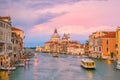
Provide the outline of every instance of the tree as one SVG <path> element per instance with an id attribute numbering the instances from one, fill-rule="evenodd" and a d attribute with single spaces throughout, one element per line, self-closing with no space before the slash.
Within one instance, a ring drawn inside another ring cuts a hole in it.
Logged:
<path id="1" fill-rule="evenodd" d="M 85 44 L 88 45 L 89 45 L 89 41 L 87 39 Z"/>

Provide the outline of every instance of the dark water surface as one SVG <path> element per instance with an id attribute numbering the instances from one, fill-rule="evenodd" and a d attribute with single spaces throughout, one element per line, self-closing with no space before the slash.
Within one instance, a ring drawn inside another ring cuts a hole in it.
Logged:
<path id="1" fill-rule="evenodd" d="M 12 71 L 10 76 L 8 76 L 8 72 L 6 71 L 0 71 L 0 80 L 120 80 L 120 71 L 113 68 L 113 63 L 110 62 L 112 61 L 104 60 L 100 60 L 94 59 L 94 60 L 96 63 L 96 69 L 94 70 L 87 70 L 81 67 L 80 64 L 80 57 L 73 56 L 67 55 L 59 55 L 59 57 L 57 58 L 52 57 L 51 54 L 45 53 L 38 53 L 37 56 L 37 58 L 32 58 L 31 61 L 26 63 L 26 67 L 16 67 L 18 68 L 14 71 Z"/>

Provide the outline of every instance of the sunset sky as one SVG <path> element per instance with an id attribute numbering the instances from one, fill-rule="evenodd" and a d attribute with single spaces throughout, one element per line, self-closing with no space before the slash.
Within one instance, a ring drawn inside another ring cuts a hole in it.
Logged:
<path id="1" fill-rule="evenodd" d="M 80 41 L 78 42 L 84 43 L 88 38 L 88 36 L 94 32 L 99 31 L 115 31 L 116 27 L 119 26 L 120 26 L 120 0 L 0 0 L 0 16 L 10 16 L 12 20 L 12 25 L 15 27 L 17 27 L 24 30 L 25 36 L 24 43 L 26 47 L 34 47 L 38 45 L 43 46 L 44 42 L 49 41 L 51 36 L 53 33 L 55 28 L 57 28 L 58 32 L 62 38 L 62 36 L 65 33 L 70 33 L 71 37 L 71 40 Z"/>

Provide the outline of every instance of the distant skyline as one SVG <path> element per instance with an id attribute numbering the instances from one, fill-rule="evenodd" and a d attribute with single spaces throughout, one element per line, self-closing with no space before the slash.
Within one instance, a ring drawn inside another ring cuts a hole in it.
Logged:
<path id="1" fill-rule="evenodd" d="M 44 42 L 49 41 L 51 36 L 53 33 L 55 28 L 57 28 L 58 32 L 60 35 L 61 36 L 65 33 L 70 33 L 71 37 L 71 40 L 80 41 L 78 42 L 84 43 L 88 38 L 88 36 L 94 32 L 99 31 L 115 31 L 117 26 L 120 26 L 120 4 L 119 6 L 120 0 L 51 0 L 53 1 L 49 0 L 0 0 L 0 16 L 9 16 L 11 17 L 12 23 L 13 26 L 24 30 L 25 34 L 24 46 L 27 47 L 34 47 L 38 45 L 38 44 L 43 47 Z"/>

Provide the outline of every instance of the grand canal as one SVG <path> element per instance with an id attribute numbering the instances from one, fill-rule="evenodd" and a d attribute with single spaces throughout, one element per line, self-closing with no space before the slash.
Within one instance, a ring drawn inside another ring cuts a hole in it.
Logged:
<path id="1" fill-rule="evenodd" d="M 94 59 L 96 63 L 96 69 L 94 70 L 87 70 L 81 67 L 80 64 L 80 57 L 67 55 L 59 55 L 59 57 L 57 58 L 52 57 L 51 54 L 45 53 L 38 53 L 36 58 L 32 58 L 30 62 L 26 62 L 26 67 L 17 67 L 17 68 L 14 72 L 13 70 L 9 76 L 7 71 L 0 71 L 0 80 L 120 80 L 120 71 L 113 68 L 113 63 L 111 63 L 111 61 L 106 60 L 102 60 Z"/>

